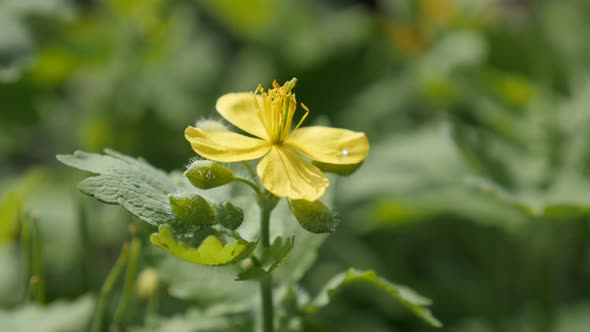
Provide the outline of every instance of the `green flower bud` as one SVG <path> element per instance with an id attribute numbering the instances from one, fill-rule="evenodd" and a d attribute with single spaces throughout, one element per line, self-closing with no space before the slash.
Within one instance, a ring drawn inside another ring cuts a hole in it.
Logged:
<path id="1" fill-rule="evenodd" d="M 186 194 L 170 194 L 168 197 L 173 215 L 179 220 L 190 224 L 203 226 L 212 225 L 217 222 L 216 215 L 216 211 L 209 203 L 209 202 L 199 195 L 195 193 L 188 193 Z"/>
<path id="2" fill-rule="evenodd" d="M 312 161 L 313 166 L 314 165 L 324 172 L 335 173 L 341 175 L 349 175 L 355 172 L 359 168 L 362 163 L 354 164 L 334 164 L 324 163 L 316 161 Z"/>
<path id="3" fill-rule="evenodd" d="M 234 175 L 230 169 L 212 161 L 204 160 L 197 160 L 192 163 L 184 173 L 188 180 L 196 187 L 202 189 L 210 189 L 227 184 L 233 181 Z"/>
<path id="4" fill-rule="evenodd" d="M 229 229 L 234 230 L 238 228 L 242 223 L 244 219 L 244 213 L 242 209 L 238 207 L 233 205 L 230 201 L 223 201 L 216 206 L 217 214 L 217 218 L 220 224 Z"/>
<path id="5" fill-rule="evenodd" d="M 289 200 L 289 205 L 292 212 L 302 227 L 306 230 L 313 233 L 329 233 L 334 231 L 337 222 L 332 212 L 324 204 L 319 201 L 314 201 L 312 202 L 304 200 Z"/>

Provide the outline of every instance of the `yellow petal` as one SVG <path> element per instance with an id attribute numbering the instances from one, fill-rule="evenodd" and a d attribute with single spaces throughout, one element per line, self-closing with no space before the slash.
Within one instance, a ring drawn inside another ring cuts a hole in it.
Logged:
<path id="1" fill-rule="evenodd" d="M 312 126 L 298 129 L 290 135 L 285 144 L 313 160 L 325 163 L 334 164 L 357 164 L 363 161 L 367 156 L 369 149 L 368 139 L 364 133 L 360 132 L 356 132 L 344 129 L 316 126 Z"/>
<path id="2" fill-rule="evenodd" d="M 185 137 L 190 143 L 194 151 L 203 157 L 214 161 L 225 162 L 232 162 L 256 159 L 261 157 L 267 153 L 272 145 L 268 142 L 260 139 L 252 138 L 232 132 L 225 132 L 217 131 L 211 132 L 188 126 L 185 131 Z"/>
<path id="3" fill-rule="evenodd" d="M 254 100 L 255 96 L 251 93 L 229 93 L 222 96 L 217 100 L 216 107 L 217 110 L 226 120 L 242 130 L 263 139 L 268 140 L 268 135 L 258 115 L 258 108 Z M 262 106 L 262 100 L 258 101 Z M 255 97 L 260 99 L 260 96 Z"/>
<path id="4" fill-rule="evenodd" d="M 304 160 L 294 152 L 287 148 L 274 145 L 268 155 L 259 162 L 257 168 L 257 172 L 265 188 L 278 197 L 286 197 L 292 199 L 302 199 L 310 201 L 315 201 L 324 193 L 329 184 L 328 180 L 319 169 Z"/>

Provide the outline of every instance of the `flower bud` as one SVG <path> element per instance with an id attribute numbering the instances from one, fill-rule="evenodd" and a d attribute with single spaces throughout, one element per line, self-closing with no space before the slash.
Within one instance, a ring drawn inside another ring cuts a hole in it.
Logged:
<path id="1" fill-rule="evenodd" d="M 212 225 L 217 222 L 215 209 L 201 196 L 195 193 L 188 193 L 184 194 L 170 194 L 168 197 L 173 215 L 179 220 L 190 224 L 203 226 Z"/>
<path id="2" fill-rule="evenodd" d="M 157 274 L 154 268 L 147 268 L 142 270 L 137 279 L 136 288 L 136 292 L 137 296 L 141 299 L 146 299 L 151 297 L 157 290 L 159 286 L 159 282 Z"/>
<path id="3" fill-rule="evenodd" d="M 230 169 L 212 161 L 204 160 L 195 160 L 184 173 L 188 180 L 196 187 L 202 189 L 210 189 L 227 184 L 233 181 L 234 175 Z"/>
<path id="4" fill-rule="evenodd" d="M 324 204 L 319 201 L 314 201 L 312 202 L 304 200 L 289 200 L 289 205 L 292 212 L 302 227 L 306 230 L 313 233 L 329 233 L 334 231 L 337 222 L 332 212 Z"/>
<path id="5" fill-rule="evenodd" d="M 234 230 L 238 228 L 242 223 L 244 219 L 244 213 L 242 209 L 238 207 L 233 205 L 230 201 L 223 201 L 216 206 L 217 214 L 217 219 L 220 224 L 229 229 Z"/>

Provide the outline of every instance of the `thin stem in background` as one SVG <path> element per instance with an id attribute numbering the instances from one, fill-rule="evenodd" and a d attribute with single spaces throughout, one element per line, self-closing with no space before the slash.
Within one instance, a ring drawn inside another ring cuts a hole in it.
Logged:
<path id="1" fill-rule="evenodd" d="M 31 283 L 31 239 L 31 227 L 27 221 L 27 217 L 24 213 L 20 213 L 20 242 L 21 268 L 22 278 L 25 282 L 23 286 L 23 301 L 28 302 L 30 297 Z"/>
<path id="2" fill-rule="evenodd" d="M 31 215 L 30 218 L 32 246 L 32 262 L 34 275 L 31 278 L 31 282 L 35 287 L 36 292 L 36 297 L 37 301 L 41 304 L 45 304 L 45 282 L 44 277 L 43 262 L 41 252 L 41 236 L 38 225 L 38 217 L 35 215 Z"/>
<path id="3" fill-rule="evenodd" d="M 141 248 L 141 243 L 134 225 L 131 225 L 131 232 L 133 236 L 129 251 L 129 258 L 128 260 L 123 293 L 120 299 L 119 305 L 115 314 L 113 325 L 119 330 L 125 326 L 129 310 L 129 306 L 133 297 L 138 264 Z"/>
<path id="4" fill-rule="evenodd" d="M 97 304 L 95 316 L 90 331 L 95 332 L 100 332 L 103 324 L 102 322 L 104 317 L 108 297 L 126 262 L 129 254 L 129 246 L 127 243 L 123 245 L 120 255 L 114 265 L 107 277 L 101 289 L 99 298 Z"/>

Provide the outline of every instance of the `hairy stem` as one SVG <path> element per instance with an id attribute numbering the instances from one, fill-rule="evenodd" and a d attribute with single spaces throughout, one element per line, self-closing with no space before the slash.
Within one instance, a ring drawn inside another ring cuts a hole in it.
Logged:
<path id="1" fill-rule="evenodd" d="M 109 273 L 101 289 L 98 301 L 97 303 L 95 316 L 90 331 L 94 332 L 98 332 L 102 331 L 103 320 L 105 311 L 106 310 L 107 300 L 110 293 L 127 260 L 129 252 L 129 247 L 127 243 L 123 245 L 123 246 L 120 254 L 118 258 L 113 267 Z"/>
<path id="2" fill-rule="evenodd" d="M 268 276 L 260 280 L 260 284 L 262 305 L 263 332 L 274 332 L 274 310 L 273 305 L 272 282 L 272 278 L 269 272 Z"/>
<path id="3" fill-rule="evenodd" d="M 258 185 L 251 181 L 247 179 L 237 176 L 236 176 L 232 179 L 235 181 L 241 182 L 247 185 L 253 189 L 256 193 L 258 195 L 262 195 L 262 193 Z"/>

